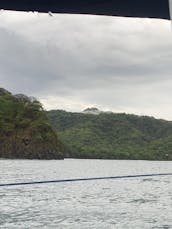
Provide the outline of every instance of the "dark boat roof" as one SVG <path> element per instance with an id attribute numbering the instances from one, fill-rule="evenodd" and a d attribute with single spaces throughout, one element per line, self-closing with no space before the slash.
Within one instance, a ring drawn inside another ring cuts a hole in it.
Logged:
<path id="1" fill-rule="evenodd" d="M 105 15 L 109 16 L 123 16 L 134 17 L 149 18 L 153 18 L 170 19 L 169 8 L 169 0 L 0 0 L 0 9 L 8 10 L 25 11 L 31 11 L 46 12 L 58 13 L 81 14 Z"/>

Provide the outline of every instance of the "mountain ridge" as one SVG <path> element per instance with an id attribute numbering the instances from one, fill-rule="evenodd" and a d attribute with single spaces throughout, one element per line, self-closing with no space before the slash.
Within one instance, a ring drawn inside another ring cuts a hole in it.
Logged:
<path id="1" fill-rule="evenodd" d="M 68 112 L 60 110 L 53 110 L 47 112 L 51 125 L 58 133 L 60 138 L 65 144 L 69 151 L 69 157 L 83 158 L 110 159 L 130 159 L 165 160 L 172 160 L 172 122 L 161 119 L 155 119 L 154 117 L 133 115 L 134 114 L 116 113 L 101 113 L 97 115 L 72 112 Z"/>

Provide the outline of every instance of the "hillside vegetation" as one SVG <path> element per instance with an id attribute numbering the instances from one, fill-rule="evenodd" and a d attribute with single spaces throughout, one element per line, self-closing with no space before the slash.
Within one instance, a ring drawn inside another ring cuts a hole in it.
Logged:
<path id="1" fill-rule="evenodd" d="M 63 147 L 61 143 L 58 139 L 56 132 L 52 128 L 46 115 L 45 111 L 44 111 L 40 102 L 33 98 L 28 97 L 22 94 L 14 95 L 2 88 L 0 88 L 0 158 L 15 158 L 38 159 L 59 159 L 63 158 Z"/>
<path id="2" fill-rule="evenodd" d="M 74 113 L 67 112 L 60 110 L 53 110 L 48 112 L 47 112 L 49 119 L 54 129 L 58 131 L 60 139 L 66 144 L 69 152 L 67 156 L 77 158 L 89 158 L 112 159 L 137 159 L 160 160 L 172 160 L 172 123 L 164 120 L 158 120 L 152 117 L 131 115 L 123 113 L 122 114 L 108 113 L 101 113 L 97 115 L 92 114 Z"/>

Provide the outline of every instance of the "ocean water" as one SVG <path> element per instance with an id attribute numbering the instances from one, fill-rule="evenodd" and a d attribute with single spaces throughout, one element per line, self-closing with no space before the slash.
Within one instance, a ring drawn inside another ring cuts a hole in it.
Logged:
<path id="1" fill-rule="evenodd" d="M 76 229 L 109 229 L 114 228 L 121 229 L 137 229 L 144 228 L 149 229 L 172 228 L 172 177 L 166 177 L 140 178 L 133 179 L 92 181 L 68 183 L 36 185 L 11 187 L 0 187 L 0 228 L 3 229 L 43 228 Z M 84 160 L 68 159 L 63 161 L 15 160 L 0 160 L 0 183 L 27 181 L 48 180 L 57 179 L 91 177 L 105 176 L 128 175 L 150 173 L 164 173 L 172 172 L 172 162 L 142 161 L 99 160 Z"/>

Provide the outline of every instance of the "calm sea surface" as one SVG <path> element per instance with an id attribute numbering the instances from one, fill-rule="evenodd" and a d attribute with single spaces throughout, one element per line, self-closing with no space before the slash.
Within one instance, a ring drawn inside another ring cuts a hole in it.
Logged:
<path id="1" fill-rule="evenodd" d="M 153 177 L 155 178 L 129 179 L 121 180 L 93 181 L 59 184 L 53 184 L 35 185 L 20 187 L 0 187 L 0 229 L 40 228 L 79 229 L 87 229 L 92 228 L 99 229 L 124 228 L 122 229 L 159 228 L 172 228 L 172 177 Z M 172 162 L 133 161 L 99 160 L 70 160 L 61 161 L 15 160 L 0 160 L 0 183 L 57 179 L 105 176 L 128 175 L 150 173 L 161 173 L 172 172 Z"/>

